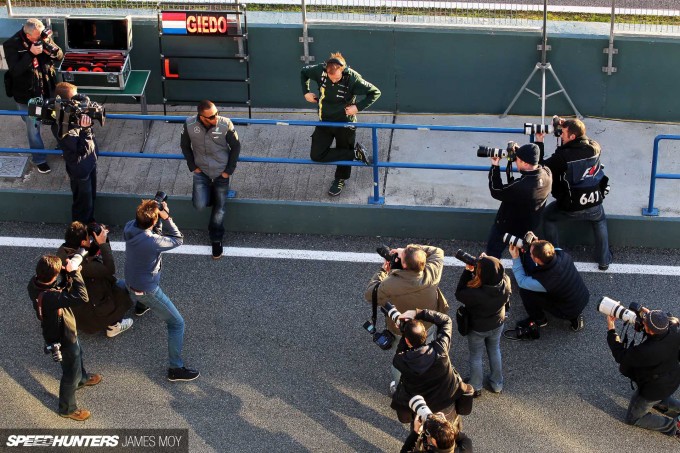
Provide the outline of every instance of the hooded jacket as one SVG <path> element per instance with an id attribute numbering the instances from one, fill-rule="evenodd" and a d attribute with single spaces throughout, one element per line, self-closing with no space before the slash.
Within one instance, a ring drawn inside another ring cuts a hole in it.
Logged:
<path id="1" fill-rule="evenodd" d="M 125 225 L 123 234 L 126 245 L 126 254 L 125 277 L 126 284 L 135 291 L 152 292 L 159 286 L 162 263 L 161 253 L 178 247 L 183 244 L 183 237 L 171 217 L 149 229 L 142 229 L 137 226 L 136 220 L 131 220 Z M 168 235 L 162 235 L 162 225 L 168 229 Z"/>
<path id="2" fill-rule="evenodd" d="M 503 266 L 498 259 L 491 257 L 483 257 L 480 261 L 482 287 L 470 288 L 466 285 L 473 279 L 474 273 L 468 270 L 464 270 L 460 278 L 456 292 L 456 299 L 465 305 L 469 314 L 469 325 L 471 330 L 478 332 L 486 332 L 498 328 L 504 323 L 505 315 L 505 305 L 509 301 L 512 291 L 509 276 L 505 274 Z"/>

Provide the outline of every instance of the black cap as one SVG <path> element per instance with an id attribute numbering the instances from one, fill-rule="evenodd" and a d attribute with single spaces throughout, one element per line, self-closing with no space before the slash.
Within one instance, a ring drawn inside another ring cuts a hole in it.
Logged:
<path id="1" fill-rule="evenodd" d="M 535 143 L 529 143 L 531 144 L 526 144 L 517 149 L 516 154 L 518 158 L 527 163 L 532 165 L 536 165 L 539 163 L 540 155 L 540 148 Z"/>
<path id="2" fill-rule="evenodd" d="M 666 313 L 659 310 L 653 310 L 644 314 L 643 318 L 648 329 L 652 334 L 656 335 L 665 333 L 669 327 L 669 319 Z"/>

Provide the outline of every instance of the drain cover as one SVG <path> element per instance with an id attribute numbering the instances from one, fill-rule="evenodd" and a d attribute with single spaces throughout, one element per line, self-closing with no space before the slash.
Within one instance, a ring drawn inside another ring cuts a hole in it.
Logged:
<path id="1" fill-rule="evenodd" d="M 6 177 L 17 178 L 22 177 L 28 158 L 27 156 L 0 156 L 0 177 Z"/>

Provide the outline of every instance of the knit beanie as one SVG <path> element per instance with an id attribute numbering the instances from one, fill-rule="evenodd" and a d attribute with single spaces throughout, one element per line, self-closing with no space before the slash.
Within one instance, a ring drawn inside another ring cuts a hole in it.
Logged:
<path id="1" fill-rule="evenodd" d="M 669 319 L 666 313 L 659 310 L 653 310 L 644 314 L 643 318 L 648 329 L 651 332 L 655 335 L 663 334 L 668 330 L 669 326 Z"/>
<path id="2" fill-rule="evenodd" d="M 539 163 L 540 155 L 540 148 L 535 143 L 529 143 L 531 144 L 526 144 L 517 149 L 516 154 L 521 160 L 527 163 L 532 165 L 536 165 Z"/>

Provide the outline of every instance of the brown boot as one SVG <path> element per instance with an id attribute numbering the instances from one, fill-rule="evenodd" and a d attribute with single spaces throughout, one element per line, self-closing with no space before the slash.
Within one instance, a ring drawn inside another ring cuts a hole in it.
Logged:
<path id="1" fill-rule="evenodd" d="M 68 418 L 77 421 L 84 421 L 91 417 L 91 412 L 85 409 L 78 409 L 73 412 L 69 414 L 59 414 L 60 416 L 64 418 Z"/>
<path id="2" fill-rule="evenodd" d="M 87 379 L 85 382 L 78 386 L 78 390 L 79 389 L 85 386 L 94 386 L 98 384 L 102 381 L 103 377 L 101 374 L 88 374 Z"/>

